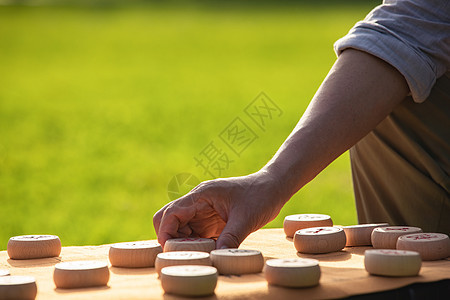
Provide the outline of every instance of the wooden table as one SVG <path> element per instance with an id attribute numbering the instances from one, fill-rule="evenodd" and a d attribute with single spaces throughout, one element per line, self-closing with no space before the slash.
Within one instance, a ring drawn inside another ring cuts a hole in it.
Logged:
<path id="1" fill-rule="evenodd" d="M 304 257 L 319 259 L 322 275 L 319 286 L 303 289 L 291 289 L 267 285 L 263 273 L 240 276 L 220 276 L 215 295 L 207 299 L 313 299 L 332 299 L 401 288 L 414 283 L 425 282 L 433 282 L 450 278 L 450 259 L 428 262 L 423 262 L 419 276 L 400 278 L 393 278 L 374 276 L 369 275 L 364 268 L 364 251 L 370 247 L 350 247 L 338 252 L 316 255 L 306 255 L 297 253 L 291 239 L 286 238 L 282 229 L 263 229 L 254 233 L 247 238 L 240 247 L 246 249 L 257 249 L 261 251 L 266 259 Z M 107 287 L 68 290 L 56 289 L 52 277 L 55 264 L 62 261 L 87 260 L 99 260 L 108 261 L 109 245 L 95 246 L 63 247 L 60 257 L 55 258 L 28 260 L 10 260 L 5 250 L 0 252 L 0 268 L 9 269 L 12 275 L 31 275 L 37 279 L 38 291 L 37 299 L 177 299 L 173 296 L 164 294 L 154 268 L 133 269 L 110 267 L 111 278 Z"/>

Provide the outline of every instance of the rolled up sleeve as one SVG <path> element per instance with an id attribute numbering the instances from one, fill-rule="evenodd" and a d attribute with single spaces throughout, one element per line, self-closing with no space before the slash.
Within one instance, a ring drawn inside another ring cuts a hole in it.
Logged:
<path id="1" fill-rule="evenodd" d="M 405 78 L 409 86 L 411 95 L 415 102 L 423 102 L 428 96 L 437 79 L 441 76 L 449 73 L 450 67 L 450 1 L 425 1 L 386 1 L 371 12 L 365 19 L 354 26 L 347 35 L 337 41 L 334 46 L 335 51 L 338 56 L 346 49 L 351 48 L 366 52 L 382 59 L 397 69 Z"/>

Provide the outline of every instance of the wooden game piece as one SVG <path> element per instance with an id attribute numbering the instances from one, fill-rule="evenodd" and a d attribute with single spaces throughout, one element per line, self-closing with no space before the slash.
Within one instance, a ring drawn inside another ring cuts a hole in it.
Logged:
<path id="1" fill-rule="evenodd" d="M 264 272 L 266 279 L 269 284 L 287 287 L 293 287 L 297 288 L 304 287 L 318 286 L 321 273 L 318 260 L 312 259 L 294 258 L 292 259 L 271 259 L 266 261 Z"/>
<path id="2" fill-rule="evenodd" d="M 397 240 L 400 236 L 410 234 L 417 233 L 421 233 L 422 231 L 419 227 L 399 226 L 388 226 L 386 227 L 380 227 L 376 228 L 372 231 L 371 240 L 372 244 L 374 248 L 383 249 L 396 249 Z"/>
<path id="3" fill-rule="evenodd" d="M 56 264 L 55 267 L 53 277 L 55 284 L 57 288 L 66 288 L 64 289 L 89 287 L 100 286 L 106 286 L 109 280 L 110 275 L 107 263 L 102 261 L 75 261 L 71 262 L 64 262 Z"/>
<path id="4" fill-rule="evenodd" d="M 164 252 L 177 251 L 200 251 L 209 253 L 216 248 L 215 240 L 207 238 L 175 238 L 167 240 L 164 246 Z"/>
<path id="5" fill-rule="evenodd" d="M 0 300 L 12 299 L 16 299 L 31 300 L 35 299 L 37 294 L 37 287 L 36 282 L 34 277 L 28 276 L 0 276 Z"/>
<path id="6" fill-rule="evenodd" d="M 154 267 L 157 254 L 164 252 L 160 244 L 156 242 L 144 241 L 139 241 L 137 242 L 130 242 L 120 243 L 112 245 L 109 251 L 109 259 L 112 266 L 116 267 L 135 268 Z"/>
<path id="7" fill-rule="evenodd" d="M 307 228 L 316 227 L 322 227 L 333 226 L 332 220 L 330 216 L 322 214 L 297 214 L 295 215 L 290 215 L 285 217 L 283 225 L 284 231 L 287 237 L 293 237 L 296 231 Z"/>
<path id="8" fill-rule="evenodd" d="M 170 266 L 181 265 L 202 265 L 211 266 L 212 264 L 210 254 L 205 252 L 195 251 L 172 251 L 170 252 L 158 253 L 155 263 L 155 268 L 158 274 L 160 274 L 162 268 Z"/>
<path id="9" fill-rule="evenodd" d="M 345 233 L 342 228 L 336 227 L 313 227 L 315 228 L 310 228 L 299 230 L 295 233 L 294 238 L 294 245 L 298 252 L 316 254 L 333 252 L 342 250 L 345 246 L 346 242 L 346 237 Z"/>
<path id="10" fill-rule="evenodd" d="M 256 250 L 234 249 L 220 249 L 218 250 L 213 250 L 211 253 L 211 259 L 214 267 L 216 267 L 219 273 L 223 275 L 239 275 L 244 274 L 257 273 L 261 272 L 264 266 L 264 259 L 261 252 Z"/>
<path id="11" fill-rule="evenodd" d="M 183 296 L 196 297 L 212 295 L 216 287 L 218 276 L 217 269 L 211 266 L 195 265 L 181 265 L 179 266 L 171 266 L 163 268 L 160 276 L 162 288 L 167 293 Z"/>
<path id="12" fill-rule="evenodd" d="M 372 232 L 375 228 L 389 226 L 389 223 L 379 223 L 377 224 L 363 224 L 347 226 L 342 227 L 346 235 L 346 247 L 353 246 L 372 246 L 371 237 Z"/>
<path id="13" fill-rule="evenodd" d="M 418 233 L 416 234 L 404 235 L 398 238 L 396 247 L 400 250 L 409 250 L 419 252 L 422 259 L 426 261 L 443 259 L 450 256 L 450 240 L 448 235 L 439 233 Z"/>
<path id="14" fill-rule="evenodd" d="M 415 276 L 419 273 L 421 266 L 421 262 L 420 253 L 413 251 L 398 250 L 390 249 L 372 249 L 365 251 L 364 260 L 365 268 L 370 274 L 377 275 L 398 277 L 405 276 Z"/>
<path id="15" fill-rule="evenodd" d="M 0 276 L 9 276 L 10 274 L 9 270 L 5 269 L 0 269 Z"/>
<path id="16" fill-rule="evenodd" d="M 7 247 L 7 252 L 10 258 L 19 260 L 22 259 L 32 259 L 41 258 L 56 257 L 60 255 L 61 249 L 61 242 L 58 236 L 52 235 L 25 235 L 19 236 L 11 237 L 8 242 Z"/>

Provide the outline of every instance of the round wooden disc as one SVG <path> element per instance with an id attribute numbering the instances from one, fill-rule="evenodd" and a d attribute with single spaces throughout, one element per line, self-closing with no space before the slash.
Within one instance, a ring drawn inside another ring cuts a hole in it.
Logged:
<path id="1" fill-rule="evenodd" d="M 189 265 L 182 265 L 178 266 L 172 266 L 166 267 L 161 270 L 161 281 L 162 287 L 166 293 L 184 296 L 195 297 L 211 295 L 213 294 L 217 283 L 218 276 L 217 269 L 211 266 Z"/>
<path id="2" fill-rule="evenodd" d="M 154 267 L 155 263 L 156 256 L 163 251 L 161 246 L 158 242 L 144 241 L 140 241 L 136 242 L 130 242 L 120 243 L 112 245 L 109 251 L 109 259 L 112 266 L 117 267 L 133 268 Z"/>
<path id="3" fill-rule="evenodd" d="M 257 273 L 261 272 L 264 266 L 264 260 L 263 256 L 261 252 L 257 250 L 235 249 L 220 249 L 211 251 L 211 259 L 214 267 L 216 267 L 219 273 L 225 275 L 239 275 L 244 274 Z"/>
<path id="4" fill-rule="evenodd" d="M 102 261 L 74 261 L 72 262 L 63 262 L 55 265 L 53 277 L 55 284 L 57 288 L 78 288 L 100 286 L 106 286 L 109 280 L 110 275 L 107 263 Z"/>
<path id="5" fill-rule="evenodd" d="M 61 242 L 58 236 L 52 235 L 25 235 L 19 236 L 11 237 L 8 242 L 7 249 L 8 256 L 12 259 L 31 259 L 52 257 L 56 257 L 60 255 L 61 251 Z"/>
<path id="6" fill-rule="evenodd" d="M 427 261 L 432 260 L 437 260 L 447 258 L 450 254 L 450 240 L 448 235 L 439 233 L 418 233 L 416 234 L 404 235 L 398 238 L 396 248 L 402 250 L 407 250 L 416 251 L 420 254 L 422 259 Z"/>
<path id="7" fill-rule="evenodd" d="M 421 262 L 420 253 L 413 251 L 398 250 L 390 249 L 372 249 L 367 251 L 366 249 L 364 259 L 365 269 L 371 274 L 375 275 L 399 277 L 402 276 L 415 276 L 419 273 L 421 266 Z"/>
<path id="8" fill-rule="evenodd" d="M 318 260 L 312 259 L 294 258 L 292 259 L 271 259 L 266 261 L 264 272 L 266 279 L 269 284 L 290 287 L 310 287 L 319 284 L 321 273 Z"/>
<path id="9" fill-rule="evenodd" d="M 210 252 L 215 249 L 216 245 L 215 240 L 207 238 L 176 238 L 167 240 L 164 246 L 164 252 L 177 251 L 195 251 Z"/>
<path id="10" fill-rule="evenodd" d="M 160 274 L 162 268 L 170 266 L 181 265 L 202 265 L 211 266 L 212 264 L 210 254 L 205 252 L 195 251 L 172 251 L 170 252 L 158 253 L 155 263 L 155 268 L 158 274 Z"/>
<path id="11" fill-rule="evenodd" d="M 376 228 L 380 227 L 389 226 L 389 223 L 380 223 L 376 224 L 363 224 L 347 226 L 342 227 L 346 235 L 346 247 L 355 246 L 370 246 L 372 245 L 371 241 L 371 237 L 372 231 Z"/>
<path id="12" fill-rule="evenodd" d="M 298 252 L 316 254 L 333 252 L 342 250 L 345 246 L 346 242 L 346 236 L 342 228 L 336 227 L 313 227 L 315 228 L 310 228 L 299 230 L 295 233 L 294 238 L 294 245 Z"/>
<path id="13" fill-rule="evenodd" d="M 36 282 L 34 277 L 28 276 L 0 276 L 0 299 L 25 299 L 23 300 L 35 299 L 37 294 L 37 287 Z"/>
<path id="14" fill-rule="evenodd" d="M 316 227 L 320 227 L 333 226 L 332 220 L 330 216 L 322 214 L 297 214 L 295 215 L 290 215 L 285 217 L 283 225 L 284 231 L 287 237 L 293 237 L 296 231 L 307 228 Z"/>
<path id="15" fill-rule="evenodd" d="M 373 247 L 379 249 L 396 249 L 397 240 L 400 236 L 410 234 L 417 233 L 421 233 L 423 230 L 417 227 L 403 226 L 389 226 L 385 227 L 380 227 L 376 228 L 372 231 L 371 240 Z"/>
<path id="16" fill-rule="evenodd" d="M 0 276 L 8 276 L 10 275 L 10 271 L 6 269 L 0 269 Z"/>

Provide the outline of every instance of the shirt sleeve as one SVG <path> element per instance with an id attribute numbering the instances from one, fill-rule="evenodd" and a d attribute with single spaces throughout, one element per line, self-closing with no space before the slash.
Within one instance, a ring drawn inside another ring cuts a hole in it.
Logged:
<path id="1" fill-rule="evenodd" d="M 337 41 L 334 45 L 335 52 L 339 56 L 346 48 L 352 48 L 372 54 L 387 62 L 397 69 L 406 79 L 412 96 L 415 102 L 423 102 L 428 96 L 437 79 L 445 74 L 449 75 L 450 67 L 450 1 L 446 0 L 387 0 L 370 12 L 364 20 L 356 23 L 347 35 Z"/>

